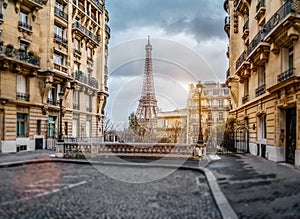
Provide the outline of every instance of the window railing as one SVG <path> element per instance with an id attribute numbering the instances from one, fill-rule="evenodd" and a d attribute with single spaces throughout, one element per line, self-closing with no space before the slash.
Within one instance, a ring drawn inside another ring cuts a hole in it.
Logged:
<path id="1" fill-rule="evenodd" d="M 278 83 L 280 83 L 289 79 L 293 77 L 294 76 L 295 68 L 291 68 L 285 71 L 279 75 L 278 76 Z"/>
<path id="2" fill-rule="evenodd" d="M 98 1 L 100 0 L 94 0 L 94 2 L 102 11 L 103 9 L 103 5 Z"/>
<path id="3" fill-rule="evenodd" d="M 80 56 L 83 54 L 79 51 L 79 50 L 74 48 L 74 53 Z"/>
<path id="4" fill-rule="evenodd" d="M 55 14 L 56 15 L 66 20 L 68 20 L 68 15 L 63 11 L 57 7 L 55 7 L 55 12 L 54 10 Z"/>
<path id="5" fill-rule="evenodd" d="M 249 56 L 256 48 L 262 41 L 263 43 L 263 41 L 265 34 L 263 30 L 261 30 L 253 39 L 247 48 L 247 56 Z"/>
<path id="6" fill-rule="evenodd" d="M 19 21 L 19 25 L 18 23 L 19 27 L 21 27 L 27 30 L 32 31 L 32 26 L 29 24 L 25 22 Z"/>
<path id="7" fill-rule="evenodd" d="M 266 85 L 264 84 L 260 86 L 255 90 L 256 96 L 257 97 L 265 93 L 266 89 Z"/>
<path id="8" fill-rule="evenodd" d="M 91 75 L 86 75 L 81 71 L 76 71 L 74 74 L 74 79 L 78 81 L 88 85 L 94 88 L 98 89 L 99 85 L 98 80 L 96 78 L 89 76 Z"/>
<path id="9" fill-rule="evenodd" d="M 246 59 L 247 53 L 248 52 L 244 51 L 237 60 L 236 63 L 236 70 L 239 68 Z"/>
<path id="10" fill-rule="evenodd" d="M 17 92 L 16 97 L 17 100 L 29 101 L 29 98 L 30 96 L 24 93 Z"/>
<path id="11" fill-rule="evenodd" d="M 68 42 L 67 39 L 66 39 L 59 35 L 55 33 L 54 34 L 54 39 L 59 42 L 60 42 L 65 45 L 67 45 Z"/>
<path id="12" fill-rule="evenodd" d="M 249 101 L 249 95 L 245 95 L 242 99 L 242 103 L 244 104 Z"/>
<path id="13" fill-rule="evenodd" d="M 93 35 L 93 33 L 85 27 L 82 25 L 81 25 L 79 21 L 75 21 L 73 24 L 73 28 L 75 28 L 79 30 L 84 34 L 90 38 L 97 43 L 99 43 L 99 40 L 97 36 Z"/>
<path id="14" fill-rule="evenodd" d="M 228 16 L 226 16 L 224 22 L 225 25 L 229 25 L 230 23 L 230 17 Z"/>
<path id="15" fill-rule="evenodd" d="M 263 7 L 265 7 L 265 0 L 260 0 L 257 5 L 256 8 L 256 12 L 257 12 Z"/>
<path id="16" fill-rule="evenodd" d="M 266 34 L 270 33 L 285 17 L 291 13 L 295 13 L 300 14 L 300 3 L 299 1 L 295 1 L 291 0 L 289 1 L 288 1 L 272 16 L 268 22 L 264 25 L 265 33 Z"/>
<path id="17" fill-rule="evenodd" d="M 48 98 L 47 103 L 54 106 L 59 106 L 60 103 L 59 100 L 51 99 L 53 98 Z"/>
<path id="18" fill-rule="evenodd" d="M 243 32 L 246 32 L 244 31 L 249 30 L 249 17 L 245 22 L 245 23 L 243 27 Z"/>

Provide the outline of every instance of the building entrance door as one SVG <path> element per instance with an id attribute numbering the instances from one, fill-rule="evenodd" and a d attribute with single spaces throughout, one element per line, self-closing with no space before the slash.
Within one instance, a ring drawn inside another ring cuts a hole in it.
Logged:
<path id="1" fill-rule="evenodd" d="M 286 110 L 286 162 L 293 163 L 294 165 L 295 159 L 296 139 L 296 108 L 291 108 Z"/>

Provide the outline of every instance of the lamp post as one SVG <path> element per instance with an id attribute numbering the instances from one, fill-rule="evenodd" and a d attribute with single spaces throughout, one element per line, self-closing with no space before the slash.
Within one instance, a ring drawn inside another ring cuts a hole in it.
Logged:
<path id="1" fill-rule="evenodd" d="M 65 94 L 61 91 L 58 93 L 59 99 L 60 114 L 59 127 L 59 134 L 58 138 L 59 137 L 58 141 L 61 142 L 63 142 L 62 125 L 62 119 L 63 115 L 62 108 L 62 103 L 64 95 Z"/>
<path id="2" fill-rule="evenodd" d="M 203 145 L 203 141 L 202 126 L 201 122 L 202 118 L 201 109 L 202 108 L 201 105 L 201 97 L 203 90 L 203 84 L 202 86 L 201 81 L 199 81 L 197 85 L 196 84 L 198 95 L 199 93 L 199 132 L 197 144 L 202 145 Z"/>

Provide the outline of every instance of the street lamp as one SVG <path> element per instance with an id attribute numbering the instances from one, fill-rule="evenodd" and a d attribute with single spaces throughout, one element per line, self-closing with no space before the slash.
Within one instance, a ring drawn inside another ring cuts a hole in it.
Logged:
<path id="1" fill-rule="evenodd" d="M 62 125 L 62 120 L 63 114 L 62 109 L 63 111 L 62 107 L 62 103 L 64 95 L 63 91 L 61 91 L 58 93 L 59 99 L 60 114 L 59 127 L 59 134 L 58 138 L 59 137 L 58 141 L 61 142 L 63 142 Z"/>
<path id="2" fill-rule="evenodd" d="M 201 82 L 200 80 L 196 86 L 197 90 L 197 91 L 199 95 L 199 132 L 197 144 L 202 145 L 203 145 L 203 141 L 202 126 L 201 122 L 202 118 L 201 109 L 202 108 L 201 105 L 201 97 L 203 90 L 203 84 L 202 86 Z"/>

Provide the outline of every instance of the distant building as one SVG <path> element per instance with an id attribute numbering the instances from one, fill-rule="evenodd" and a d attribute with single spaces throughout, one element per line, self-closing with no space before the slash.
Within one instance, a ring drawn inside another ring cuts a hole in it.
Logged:
<path id="1" fill-rule="evenodd" d="M 229 89 L 225 85 L 215 82 L 207 81 L 202 84 L 203 86 L 203 90 L 201 96 L 201 111 L 202 121 L 201 119 L 202 132 L 204 139 L 204 143 L 210 141 L 214 145 L 219 143 L 217 137 L 217 125 L 223 125 L 228 117 L 230 108 L 230 98 Z M 187 144 L 196 143 L 198 139 L 199 131 L 199 92 L 194 84 L 190 84 L 189 87 L 187 105 Z"/>
<path id="2" fill-rule="evenodd" d="M 186 139 L 187 117 L 187 110 L 185 109 L 180 109 L 171 111 L 162 112 L 164 111 L 159 111 L 157 115 L 157 130 L 156 128 L 157 133 L 158 141 L 162 143 L 186 143 Z"/>
<path id="3" fill-rule="evenodd" d="M 62 125 L 62 130 L 63 137 L 84 138 L 103 138 L 103 128 L 104 108 L 108 94 L 107 79 L 108 75 L 107 68 L 108 44 L 110 36 L 110 29 L 107 23 L 109 19 L 104 0 L 74 0 L 70 1 L 62 0 L 41 0 L 7 1 L 0 0 L 0 145 L 0 152 L 14 152 L 20 150 L 31 150 L 53 147 L 58 136 L 60 115 L 59 98 L 59 93 L 63 92 L 62 103 L 63 112 Z"/>

